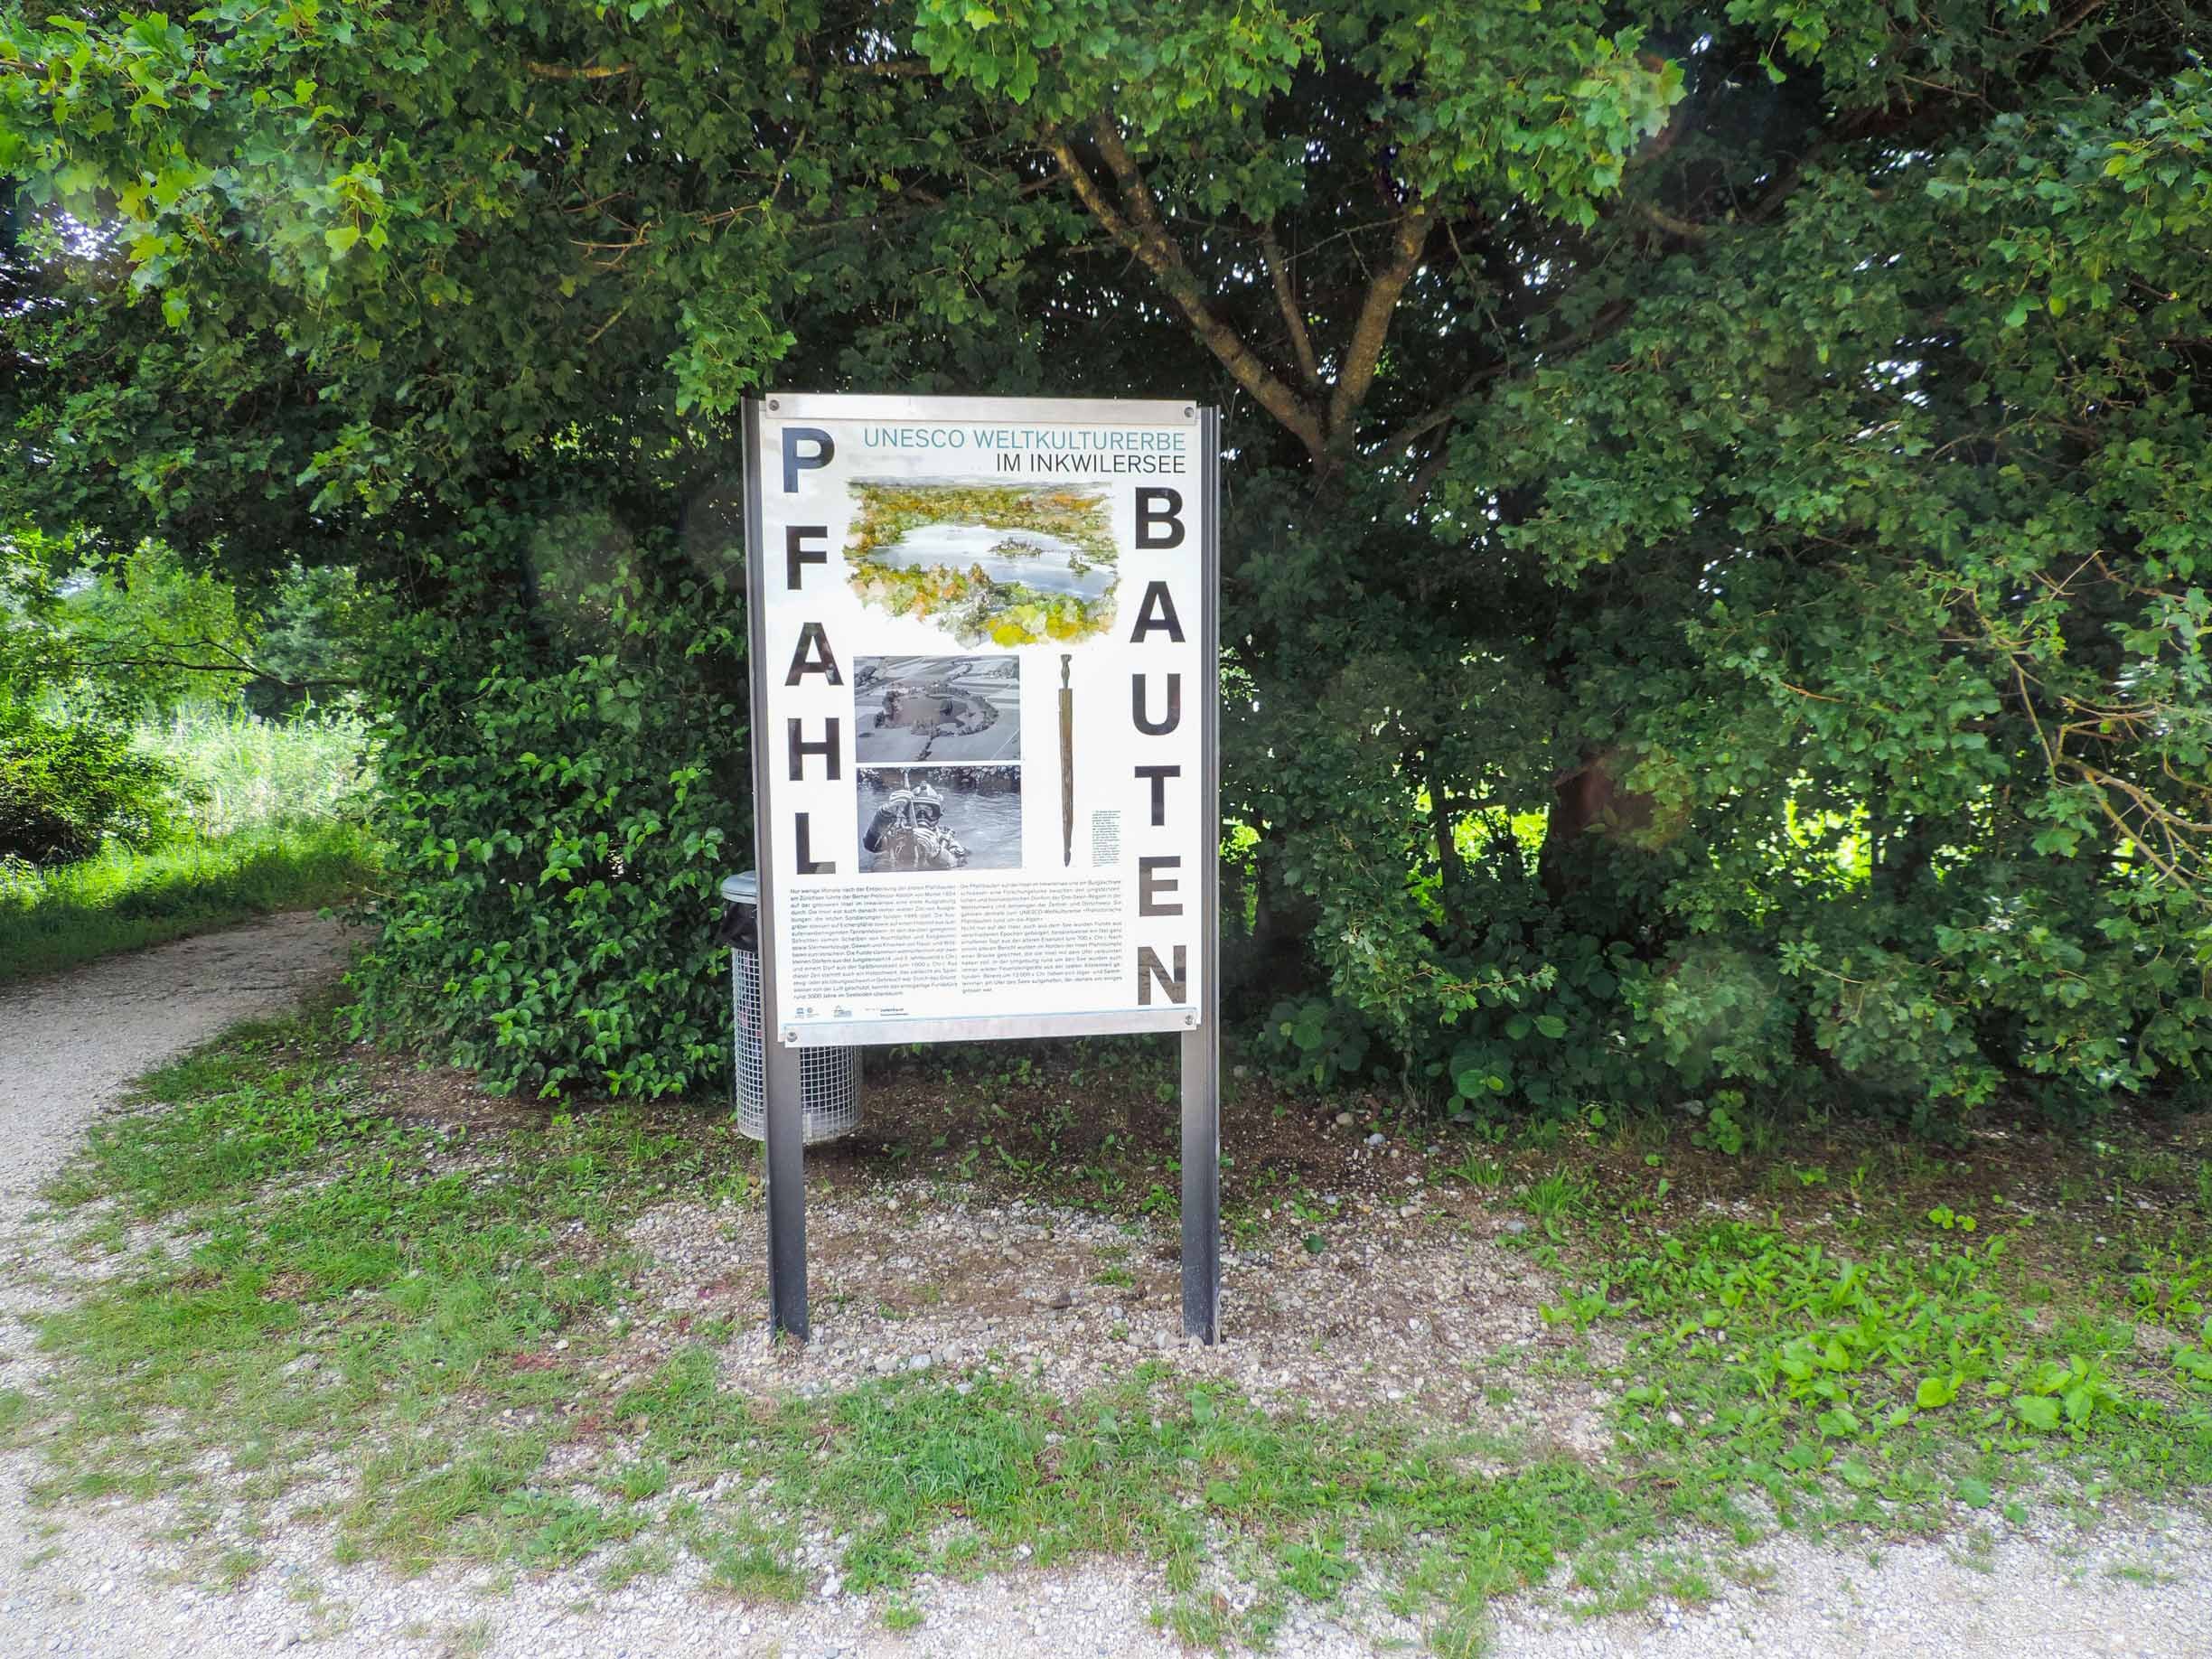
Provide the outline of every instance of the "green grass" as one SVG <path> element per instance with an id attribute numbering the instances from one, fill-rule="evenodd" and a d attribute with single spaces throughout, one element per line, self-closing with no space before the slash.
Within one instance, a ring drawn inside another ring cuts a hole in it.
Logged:
<path id="1" fill-rule="evenodd" d="M 1482 1652 L 1494 1596 L 1564 1572 L 1566 1599 L 1589 1613 L 1706 1597 L 1745 1570 L 1730 1553 L 1778 1526 L 1879 1537 L 2012 1523 L 2036 1508 L 2125 1495 L 2183 1501 L 2212 1486 L 2212 1360 L 2203 1356 L 2212 1248 L 2188 1195 L 2129 1233 L 1997 1219 L 1992 1197 L 1832 1210 L 1817 1232 L 1651 1203 L 1654 1170 L 1640 1161 L 1626 1181 L 1553 1159 L 1520 1201 L 1543 1220 L 1520 1243 L 1560 1286 L 1555 1325 L 1617 1328 L 1620 1345 L 1552 1345 L 1494 1361 L 1527 1399 L 1563 1382 L 1607 1388 L 1614 1444 L 1602 1459 L 1416 1418 L 1269 1410 L 1158 1361 L 1087 1395 L 1054 1395 L 1012 1367 L 897 1376 L 822 1397 L 763 1394 L 723 1379 L 731 1318 L 670 1310 L 626 1236 L 631 1219 L 670 1197 L 758 1203 L 757 1151 L 726 1125 L 622 1107 L 471 1129 L 385 1116 L 328 1016 L 245 1032 L 152 1076 L 149 1110 L 106 1120 L 53 1193 L 104 1275 L 41 1329 L 59 1367 L 49 1387 L 1 1402 L 0 1424 L 51 1454 L 43 1496 L 191 1490 L 212 1460 L 247 1472 L 269 1514 L 295 1485 L 343 1468 L 351 1485 L 324 1507 L 341 1555 L 413 1570 L 464 1561 L 529 1572 L 580 1564 L 609 1587 L 697 1561 L 717 1593 L 769 1603 L 810 1594 L 804 1540 L 838 1537 L 837 1573 L 896 1630 L 921 1617 L 915 1582 L 1113 1555 L 1151 1569 L 1163 1626 L 1194 1645 L 1264 1645 L 1301 1604 L 1329 1608 L 1358 1585 L 1423 1626 L 1436 1653 Z M 130 1221 L 165 1222 L 180 1243 L 121 1256 Z M 208 1545 L 214 1577 L 255 1570 L 229 1538 Z M 1488 1202 L 1515 1203 L 1484 1166 Z"/>
<path id="2" fill-rule="evenodd" d="M 176 766 L 198 796 L 191 815 L 203 837 L 216 840 L 246 830 L 355 817 L 367 771 L 367 726 L 360 716 L 345 710 L 312 710 L 282 719 L 265 719 L 227 706 L 187 705 L 164 718 L 141 725 L 134 745 Z"/>
<path id="3" fill-rule="evenodd" d="M 1617 1325 L 1628 1340 L 1617 1453 L 1664 1493 L 1680 1518 L 1735 1528 L 1754 1496 L 1786 1526 L 1853 1523 L 1903 1532 L 1937 1529 L 2005 1495 L 2069 1488 L 2092 1499 L 2122 1493 L 2164 1500 L 2212 1491 L 2212 1237 L 2191 1216 L 2142 1213 L 2139 1225 L 2114 1218 L 2085 1224 L 2021 1214 L 2001 1228 L 1945 1205 L 1902 1199 L 1891 1205 L 1830 1209 L 1823 1237 L 1767 1221 L 1651 1219 L 1636 1205 L 1536 1251 L 1569 1277 L 1570 1291 L 1547 1319 Z"/>
<path id="4" fill-rule="evenodd" d="M 218 840 L 196 840 L 143 855 L 115 848 L 89 859 L 45 872 L 0 866 L 0 983 L 65 968 L 110 952 L 150 945 L 266 914 L 337 903 L 360 887 L 374 868 L 366 832 L 355 823 L 327 821 L 240 831 Z"/>
<path id="5" fill-rule="evenodd" d="M 192 837 L 142 854 L 112 846 L 89 859 L 44 871 L 0 863 L 0 983 L 64 968 L 117 951 L 142 947 L 270 913 L 336 903 L 359 889 L 374 870 L 371 847 L 356 817 L 364 768 L 365 726 L 357 715 L 326 710 L 282 720 L 262 720 L 236 708 L 192 706 L 139 728 L 136 745 L 176 765 L 192 792 Z"/>
<path id="6" fill-rule="evenodd" d="M 610 1383 L 605 1363 L 633 1320 L 667 1317 L 642 1305 L 623 1224 L 665 1195 L 738 1190 L 757 1152 L 724 1126 L 677 1134 L 621 1110 L 489 1134 L 393 1120 L 369 1110 L 347 1049 L 324 1026 L 255 1028 L 152 1076 L 150 1110 L 103 1122 L 51 1197 L 67 1212 L 99 1205 L 80 1248 L 119 1245 L 125 1222 L 163 1220 L 193 1228 L 191 1244 L 128 1260 L 42 1327 L 62 1381 L 17 1411 L 53 1455 L 44 1497 L 189 1489 L 209 1451 L 250 1471 L 271 1501 L 315 1466 L 356 1468 L 353 1491 L 332 1507 L 342 1554 L 413 1570 L 457 1558 L 536 1570 L 605 1554 L 596 1571 L 620 1582 L 685 1552 L 726 1592 L 756 1601 L 804 1595 L 799 1539 L 807 1531 L 847 1538 L 838 1570 L 852 1590 L 899 1596 L 923 1572 L 963 1574 L 1111 1552 L 1155 1564 L 1176 1629 L 1262 1641 L 1294 1601 L 1332 1602 L 1364 1564 L 1387 1563 L 1420 1603 L 1470 1609 L 1593 1542 L 1643 1536 L 1653 1506 L 1571 1457 L 1536 1454 L 1504 1475 L 1481 1472 L 1501 1448 L 1442 1426 L 1263 1411 L 1222 1387 L 1191 1385 L 1158 1363 L 1097 1393 L 1063 1400 L 1011 1375 L 901 1377 L 824 1399 L 763 1399 L 719 1381 L 717 1329 L 670 1333 L 663 1356 L 629 1385 Z M 550 1476 L 554 1452 L 621 1424 L 624 1456 L 575 1480 Z M 1223 1572 L 1254 1585 L 1252 1606 L 1233 1618 L 1214 1609 L 1201 1579 Z"/>

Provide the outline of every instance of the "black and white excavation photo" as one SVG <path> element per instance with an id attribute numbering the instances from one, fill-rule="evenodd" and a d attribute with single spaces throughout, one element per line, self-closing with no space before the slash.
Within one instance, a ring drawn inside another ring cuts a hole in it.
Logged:
<path id="1" fill-rule="evenodd" d="M 1020 760 L 1020 661 L 1012 655 L 951 657 L 860 657 L 854 663 L 855 755 L 863 766 L 890 763 L 1013 763 Z"/>
<path id="2" fill-rule="evenodd" d="M 860 868 L 866 874 L 932 872 L 961 869 L 1016 869 L 1021 867 L 1021 768 L 1010 766 L 863 767 L 859 773 Z"/>

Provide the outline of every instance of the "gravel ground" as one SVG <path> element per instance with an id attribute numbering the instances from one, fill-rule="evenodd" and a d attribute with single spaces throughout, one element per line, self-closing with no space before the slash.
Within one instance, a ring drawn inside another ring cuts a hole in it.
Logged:
<path id="1" fill-rule="evenodd" d="M 905 1216 L 874 1201 L 820 1201 L 812 1218 L 821 1339 L 804 1355 L 734 1341 L 723 1362 L 732 1383 L 813 1390 L 915 1364 L 968 1367 L 991 1345 L 1057 1386 L 1082 1387 L 1148 1353 L 1192 1376 L 1228 1376 L 1265 1395 L 1481 1415 L 1483 1356 L 1546 1339 L 1532 1311 L 1545 1288 L 1486 1237 L 1379 1205 L 1327 1260 L 1231 1251 L 1224 1265 L 1231 1343 L 1214 1353 L 1186 1349 L 1173 1336 L 1173 1266 L 1148 1234 L 1043 1206 L 977 1204 L 932 1215 L 917 1193 L 900 1195 Z M 925 1622 L 903 1636 L 886 1632 L 883 1603 L 837 1593 L 824 1540 L 812 1596 L 799 1607 L 748 1608 L 705 1592 L 697 1562 L 609 1593 L 586 1568 L 520 1580 L 456 1568 L 403 1581 L 373 1566 L 338 1567 L 319 1528 L 284 1526 L 259 1540 L 267 1563 L 235 1591 L 208 1584 L 204 1541 L 179 1536 L 173 1503 L 34 1505 L 26 1488 L 45 1471 L 34 1450 L 0 1455 L 0 1654 L 225 1655 L 295 1648 L 324 1654 L 582 1655 L 1168 1655 L 1180 1651 L 1150 1620 L 1163 1590 L 1152 1571 L 1111 1564 L 962 1583 L 923 1581 L 905 1598 Z M 1742 1579 L 1711 1605 L 1581 1622 L 1543 1592 L 1499 1605 L 1488 1652 L 1535 1656 L 1859 1655 L 1886 1648 L 1972 1659 L 2049 1654 L 2212 1655 L 2212 1532 L 2194 1515 L 2108 1520 L 2085 1535 L 2049 1522 L 1879 1550 L 1779 1539 L 1730 1558 Z M 128 1078 L 239 1019 L 275 1011 L 335 970 L 336 932 L 306 917 L 286 917 L 0 991 L 0 1386 L 24 1386 L 40 1370 L 22 1320 L 53 1297 L 34 1195 Z M 657 1259 L 649 1291 L 670 1310 L 702 1297 L 746 1305 L 756 1293 L 731 1267 L 758 1258 L 757 1214 L 673 1204 L 640 1218 L 632 1240 Z M 1300 1659 L 1420 1650 L 1420 1629 L 1360 1597 L 1341 1623 L 1302 1617 L 1279 1645 Z M 1598 1401 L 1566 1392 L 1485 1424 L 1598 1458 L 1607 1448 Z M 1374 1278 L 1391 1280 L 1400 1299 L 1377 1301 Z"/>
<path id="2" fill-rule="evenodd" d="M 1595 1458 L 1610 1448 L 1601 1397 L 1587 1382 L 1562 1378 L 1542 1391 L 1494 1389 L 1529 1354 L 1570 1346 L 1610 1361 L 1612 1337 L 1543 1323 L 1539 1306 L 1559 1294 L 1548 1277 L 1494 1239 L 1525 1223 L 1486 1217 L 1478 1227 L 1359 1200 L 1319 1254 L 1282 1240 L 1223 1251 L 1223 1323 L 1232 1339 L 1210 1350 L 1182 1336 L 1177 1238 L 1168 1223 L 1128 1223 L 1039 1203 L 997 1203 L 966 1187 L 942 1193 L 917 1178 L 887 1186 L 864 1204 L 821 1195 L 810 1204 L 809 1249 L 813 1340 L 803 1348 L 757 1340 L 758 1274 L 748 1265 L 765 1260 L 764 1213 L 678 1203 L 652 1210 L 632 1225 L 629 1239 L 654 1259 L 643 1291 L 668 1313 L 714 1311 L 733 1315 L 742 1334 L 722 1350 L 722 1377 L 731 1387 L 821 1393 L 902 1370 L 975 1369 L 994 1353 L 1028 1382 L 1067 1398 L 1103 1386 L 1144 1360 L 1165 1361 L 1174 1382 L 1224 1382 L 1270 1408 L 1303 1403 L 1327 1412 L 1404 1411 L 1509 1438 L 1535 1457 L 1557 1450 Z M 675 1333 L 668 1324 L 639 1321 L 610 1360 L 634 1378 L 651 1373 Z"/>

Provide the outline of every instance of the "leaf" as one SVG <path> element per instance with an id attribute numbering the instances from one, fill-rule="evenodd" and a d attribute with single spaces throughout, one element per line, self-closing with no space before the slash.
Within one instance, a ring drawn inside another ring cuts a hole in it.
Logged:
<path id="1" fill-rule="evenodd" d="M 1958 1502 L 1969 1507 L 1979 1509 L 1986 1507 L 1993 1501 L 1992 1490 L 1986 1482 L 1975 1477 L 1964 1477 L 1954 1486 L 1954 1495 Z"/>
<path id="2" fill-rule="evenodd" d="M 1922 1410 L 1934 1410 L 1951 1404 L 1956 1396 L 1959 1380 L 1955 1377 L 1946 1379 L 1932 1377 L 1922 1380 L 1917 1388 L 1915 1404 Z"/>
<path id="3" fill-rule="evenodd" d="M 2020 1418 L 2029 1427 L 2047 1432 L 2055 1431 L 2060 1425 L 2060 1404 L 2056 1399 L 2043 1396 L 2034 1396 L 2019 1399 L 2014 1404 Z"/>
<path id="4" fill-rule="evenodd" d="M 1567 1023 L 1563 1018 L 1553 1015 L 1541 1015 L 1536 1017 L 1534 1023 L 1537 1030 L 1543 1036 L 1555 1040 L 1564 1036 L 1568 1029 Z"/>
<path id="5" fill-rule="evenodd" d="M 1866 1489 L 1876 1484 L 1876 1477 L 1872 1470 L 1859 1458 L 1844 1458 L 1837 1467 L 1837 1473 L 1848 1485 L 1859 1489 Z"/>
<path id="6" fill-rule="evenodd" d="M 358 228 L 349 224 L 335 227 L 324 232 L 324 240 L 333 258 L 342 258 L 360 239 L 361 234 Z"/>

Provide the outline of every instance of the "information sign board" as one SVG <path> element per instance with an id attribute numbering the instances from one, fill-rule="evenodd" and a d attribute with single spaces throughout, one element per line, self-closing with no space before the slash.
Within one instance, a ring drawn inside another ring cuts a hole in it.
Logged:
<path id="1" fill-rule="evenodd" d="M 810 1045 L 1165 1031 L 1180 1033 L 1183 1327 L 1210 1344 L 1219 1335 L 1217 416 L 1183 402 L 774 395 L 745 405 L 747 541 L 771 1324 L 782 1333 L 808 1335 L 800 1050 Z"/>
<path id="2" fill-rule="evenodd" d="M 756 736 L 771 761 L 761 802 L 774 869 L 762 895 L 777 938 L 775 1036 L 788 1045 L 1188 1029 L 1201 1022 L 1211 968 L 1198 878 L 1210 866 L 1214 817 L 1205 736 L 1212 708 L 1210 417 L 1183 403 L 777 396 L 756 408 L 762 588 L 753 633 L 765 694 Z"/>

